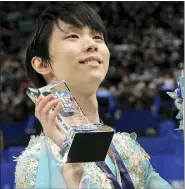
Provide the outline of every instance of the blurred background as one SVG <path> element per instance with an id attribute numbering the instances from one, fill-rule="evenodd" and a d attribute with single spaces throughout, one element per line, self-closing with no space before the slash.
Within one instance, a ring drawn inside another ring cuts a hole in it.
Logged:
<path id="1" fill-rule="evenodd" d="M 173 101 L 166 93 L 166 91 L 174 91 L 177 86 L 176 79 L 181 73 L 181 71 L 184 67 L 184 2 L 86 2 L 94 8 L 104 21 L 108 32 L 108 44 L 111 54 L 110 66 L 107 77 L 100 87 L 97 94 L 99 105 L 99 110 L 100 116 L 104 123 L 113 127 L 119 132 L 136 132 L 138 137 L 137 140 L 140 144 L 151 156 L 151 162 L 156 171 L 176 188 L 183 188 L 184 172 L 184 141 L 182 132 L 174 129 L 178 128 L 178 122 L 175 118 L 178 112 Z M 34 105 L 25 93 L 28 87 L 33 85 L 28 79 L 24 70 L 25 47 L 28 38 L 33 29 L 36 19 L 40 13 L 45 7 L 54 2 L 33 2 L 0 2 L 0 89 L 1 93 L 0 104 L 0 150 L 1 176 L 0 188 L 5 189 L 14 188 L 14 176 L 15 162 L 13 162 L 13 156 L 18 156 L 24 149 L 27 145 L 31 135 L 38 135 L 40 132 L 40 125 L 38 121 L 34 116 Z"/>

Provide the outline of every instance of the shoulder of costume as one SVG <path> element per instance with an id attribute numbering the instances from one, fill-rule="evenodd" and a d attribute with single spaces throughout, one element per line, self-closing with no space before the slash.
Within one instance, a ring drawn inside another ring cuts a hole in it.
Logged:
<path id="1" fill-rule="evenodd" d="M 20 156 L 16 157 L 14 157 L 14 161 L 17 161 L 24 158 L 30 157 L 39 158 L 39 153 L 41 148 L 42 142 L 45 136 L 42 134 L 39 136 L 33 136 L 35 135 L 31 136 L 31 137 L 27 147 L 25 149 L 21 154 Z"/>
<path id="2" fill-rule="evenodd" d="M 115 133 L 113 138 L 113 142 L 115 145 L 118 151 L 122 157 L 123 158 L 127 156 L 131 156 L 133 154 L 140 154 L 140 157 L 143 159 L 150 159 L 150 157 L 140 145 L 136 140 L 137 138 L 137 134 L 135 132 L 131 133 L 127 133 L 123 132 L 122 133 L 118 132 L 119 133 Z"/>

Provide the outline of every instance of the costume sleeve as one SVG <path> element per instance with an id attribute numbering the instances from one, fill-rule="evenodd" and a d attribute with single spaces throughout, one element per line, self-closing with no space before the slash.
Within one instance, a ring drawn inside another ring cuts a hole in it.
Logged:
<path id="1" fill-rule="evenodd" d="M 55 189 L 67 188 L 61 174 L 61 170 L 60 166 L 55 159 L 48 145 L 46 137 L 43 137 L 41 141 L 36 145 L 29 149 L 26 149 L 24 153 L 18 158 L 18 160 L 15 173 L 15 182 L 18 189 L 28 189 L 33 188 L 31 189 L 43 188 L 48 189 L 57 188 Z"/>
<path id="2" fill-rule="evenodd" d="M 150 157 L 149 154 L 147 159 L 146 157 L 142 163 L 143 168 L 144 172 L 144 188 L 147 189 L 172 189 L 171 185 L 160 176 L 159 173 L 156 172 L 153 168 L 149 160 L 150 160 Z M 135 141 L 134 142 L 138 147 L 138 148 L 141 152 L 143 154 L 147 154 L 144 149 L 140 146 L 140 144 Z"/>
<path id="3" fill-rule="evenodd" d="M 29 150 L 24 151 L 22 155 L 16 159 L 17 163 L 15 171 L 15 180 L 16 188 L 19 189 L 29 189 L 34 188 L 35 184 L 37 170 L 39 163 L 39 158 L 34 155 L 37 155 L 36 149 L 32 149 L 36 151 L 31 153 L 30 152 Z M 39 147 L 37 150 L 39 151 Z"/>
<path id="4" fill-rule="evenodd" d="M 172 188 L 165 180 L 161 178 L 159 174 L 155 172 L 151 165 L 149 159 L 151 158 L 139 144 L 136 140 L 136 136 L 137 137 L 135 133 L 130 134 L 126 133 L 117 133 L 115 137 L 114 138 L 114 142 L 117 149 L 120 154 L 132 180 L 136 188 L 153 189 L 161 189 L 163 188 L 168 189 L 172 189 Z"/>
<path id="5" fill-rule="evenodd" d="M 62 176 L 61 171 L 61 164 L 58 163 L 55 158 L 48 144 L 45 136 L 40 144 L 30 149 L 27 149 L 18 159 L 18 160 L 15 173 L 15 182 L 18 189 L 38 189 L 42 188 L 49 189 L 67 189 L 67 187 Z M 89 176 L 84 172 L 80 183 L 79 186 L 80 189 L 85 188 L 89 188 Z"/>
<path id="6" fill-rule="evenodd" d="M 168 182 L 166 182 L 162 177 L 161 178 L 159 174 L 155 172 L 151 165 L 149 161 L 146 161 L 145 164 L 145 189 L 161 189 L 159 188 L 163 189 L 162 188 L 168 189 L 172 189 L 172 188 Z"/>

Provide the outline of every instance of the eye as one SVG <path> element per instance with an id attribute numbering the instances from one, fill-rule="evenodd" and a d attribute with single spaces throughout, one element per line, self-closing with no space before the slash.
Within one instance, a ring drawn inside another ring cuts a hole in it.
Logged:
<path id="1" fill-rule="evenodd" d="M 93 39 L 97 39 L 104 40 L 102 36 L 98 35 L 97 35 L 93 37 Z"/>
<path id="2" fill-rule="evenodd" d="M 76 34 L 72 34 L 67 37 L 68 38 L 79 38 Z"/>

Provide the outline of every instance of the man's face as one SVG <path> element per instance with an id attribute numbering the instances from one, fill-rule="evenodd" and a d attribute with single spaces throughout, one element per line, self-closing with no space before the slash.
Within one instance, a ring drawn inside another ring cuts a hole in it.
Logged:
<path id="1" fill-rule="evenodd" d="M 51 59 L 51 63 L 53 71 L 53 73 L 57 80 L 65 80 L 69 86 L 76 87 L 84 88 L 88 86 L 91 87 L 98 87 L 105 77 L 108 69 L 110 53 L 104 41 L 103 35 L 99 34 L 98 32 L 94 31 L 87 27 L 81 29 L 73 27 L 70 25 L 60 21 L 59 24 L 60 28 L 56 25 L 54 26 L 51 38 L 49 44 L 49 50 Z"/>

